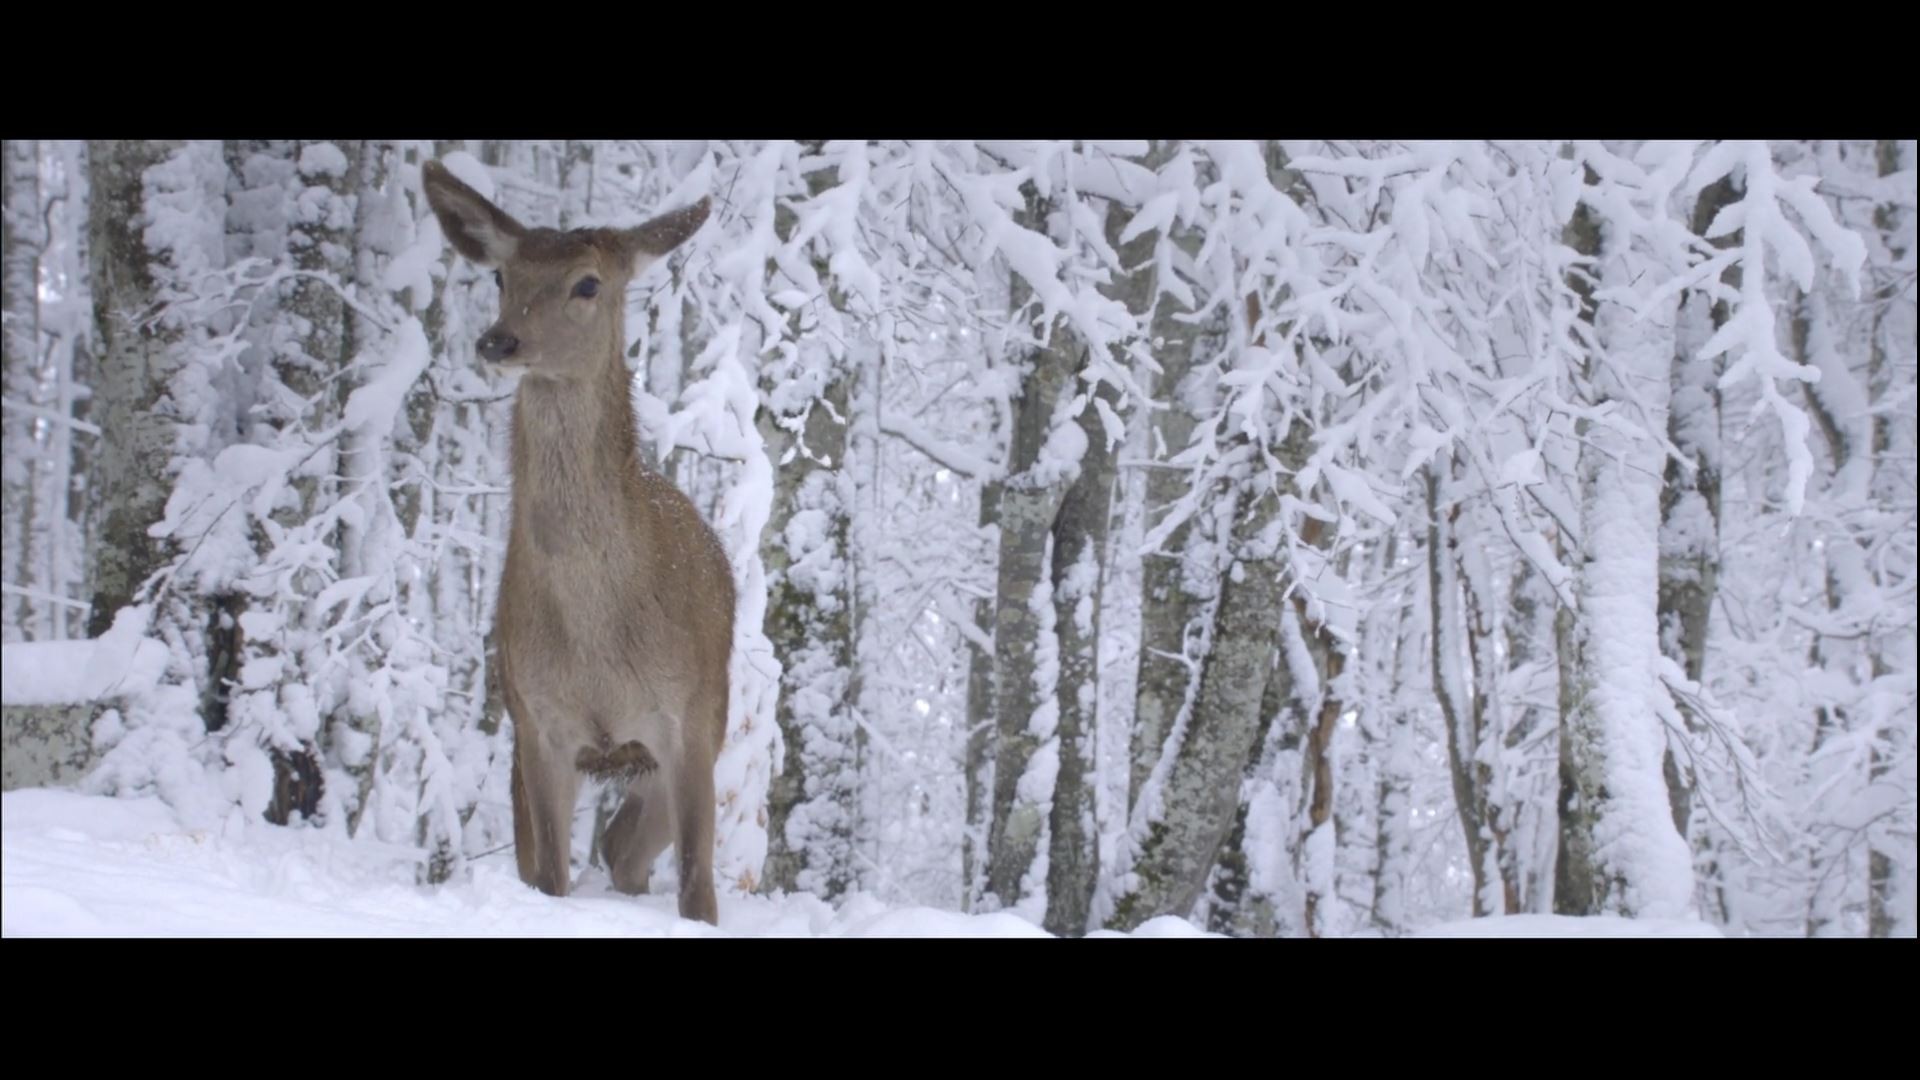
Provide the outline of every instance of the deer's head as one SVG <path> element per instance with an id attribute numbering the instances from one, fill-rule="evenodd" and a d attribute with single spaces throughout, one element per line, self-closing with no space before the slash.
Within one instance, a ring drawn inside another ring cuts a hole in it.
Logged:
<path id="1" fill-rule="evenodd" d="M 624 289 L 634 276 L 689 238 L 706 220 L 711 205 L 708 198 L 627 229 L 596 228 L 565 231 L 525 227 L 459 179 L 438 161 L 427 161 L 422 170 L 424 192 L 446 236 L 459 253 L 476 264 L 494 268 L 500 291 L 501 317 L 478 341 L 478 352 L 490 362 L 521 367 L 542 377 L 567 378 L 584 376 L 611 351 L 619 353 Z"/>

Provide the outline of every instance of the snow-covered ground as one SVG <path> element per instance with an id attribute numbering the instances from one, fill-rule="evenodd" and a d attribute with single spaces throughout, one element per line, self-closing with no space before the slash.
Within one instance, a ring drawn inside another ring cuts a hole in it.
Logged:
<path id="1" fill-rule="evenodd" d="M 1711 925 L 1694 921 L 1665 919 L 1628 919 L 1612 916 L 1578 917 L 1547 915 L 1518 915 L 1496 918 L 1468 919 L 1427 928 L 1412 936 L 1424 938 L 1723 938 L 1723 934 Z"/>
<path id="2" fill-rule="evenodd" d="M 626 897 L 610 892 L 604 877 L 589 871 L 571 898 L 552 899 L 521 884 L 506 853 L 476 861 L 471 880 L 434 888 L 412 886 L 411 852 L 346 841 L 314 830 L 255 828 L 224 835 L 189 829 L 158 799 L 124 800 L 39 789 L 8 793 L 0 803 L 0 935 L 19 936 L 490 936 L 1047 937 L 1046 932 L 1011 914 L 970 915 L 921 907 L 890 907 L 863 895 L 832 906 L 813 897 L 722 897 L 719 929 L 677 918 L 673 896 Z M 1450 923 L 1424 930 L 1422 937 L 1720 937 L 1711 926 L 1674 921 L 1521 916 Z M 1168 917 L 1151 921 L 1129 936 L 1104 931 L 1091 937 L 1209 937 L 1185 920 Z"/>
<path id="3" fill-rule="evenodd" d="M 861 896 L 834 907 L 813 897 L 722 897 L 719 929 L 678 918 L 671 894 L 630 898 L 610 892 L 603 875 L 587 874 L 569 899 L 552 899 L 521 884 L 506 853 L 476 861 L 471 881 L 431 888 L 413 886 L 409 852 L 383 850 L 308 830 L 255 828 L 227 836 L 186 829 L 159 800 L 120 800 L 38 789 L 7 793 L 0 805 L 0 931 L 7 936 L 492 936 L 1047 937 L 1046 932 L 1011 914 L 969 915 L 926 908 L 891 907 Z M 1164 918 L 1147 923 L 1133 937 L 1203 936 L 1185 920 Z"/>

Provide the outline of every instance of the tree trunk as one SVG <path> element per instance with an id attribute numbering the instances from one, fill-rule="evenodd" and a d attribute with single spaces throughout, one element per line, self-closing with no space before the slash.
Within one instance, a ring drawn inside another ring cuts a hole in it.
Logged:
<path id="1" fill-rule="evenodd" d="M 1913 902 L 1907 902 L 1907 926 L 1900 926 L 1898 894 L 1900 883 L 1892 831 L 1885 826 L 1868 832 L 1868 937 L 1913 936 Z M 1876 405 L 1893 402 L 1899 392 L 1886 329 L 1887 305 L 1876 305 L 1869 359 L 1868 394 Z M 1895 242 L 1898 206 L 1892 201 L 1876 205 L 1872 221 L 1887 242 L 1888 266 L 1904 265 L 1910 253 Z M 1870 757 L 1869 780 L 1876 785 L 1886 782 L 1895 767 L 1894 733 L 1891 724 L 1875 738 Z M 1872 446 L 1875 463 L 1887 461 L 1893 452 L 1893 416 L 1890 409 L 1877 409 L 1872 424 Z M 1901 170 L 1901 146 L 1897 140 L 1879 140 L 1875 145 L 1876 173 L 1882 179 Z M 1901 497 L 1901 487 L 1893 470 L 1876 468 L 1871 484 L 1873 496 L 1888 505 Z M 1888 660 L 1891 650 L 1876 640 L 1872 648 L 1872 676 L 1876 682 L 1891 677 L 1897 668 Z M 1914 865 L 1905 866 L 1905 887 L 1914 890 Z M 1904 212 L 1909 216 L 1914 212 L 1910 203 Z M 1891 296 L 1894 288 L 1888 285 L 1886 295 Z M 1914 737 L 1909 723 L 1908 738 Z M 1906 850 L 1914 850 L 1910 840 Z"/>
<path id="2" fill-rule="evenodd" d="M 1475 917 L 1519 912 L 1519 887 L 1516 863 L 1506 841 L 1505 807 L 1499 795 L 1499 760 L 1504 741 L 1496 717 L 1492 628 L 1488 617 L 1492 602 L 1467 568 L 1471 557 L 1462 545 L 1459 524 L 1461 505 L 1442 506 L 1438 465 L 1427 467 L 1427 507 L 1429 518 L 1427 549 L 1433 685 L 1447 731 L 1447 748 L 1456 811 L 1463 829 L 1474 886 L 1473 913 Z"/>
<path id="3" fill-rule="evenodd" d="M 1344 709 L 1339 688 L 1348 657 L 1323 617 L 1315 616 L 1303 586 L 1295 591 L 1291 600 L 1307 658 L 1314 666 L 1312 685 L 1316 692 L 1310 699 L 1299 697 L 1301 719 L 1305 724 L 1303 775 L 1306 804 L 1295 853 L 1303 890 L 1303 925 L 1309 937 L 1322 937 L 1328 932 L 1327 911 L 1335 891 L 1337 838 L 1333 818 L 1336 797 L 1333 743 L 1338 719 Z M 1309 517 L 1299 531 L 1304 547 L 1324 550 L 1331 538 L 1325 535 L 1325 523 Z M 1290 473 L 1296 472 L 1306 459 L 1304 439 L 1291 455 L 1282 454 Z M 1300 673 L 1291 680 L 1297 689 L 1308 682 Z M 1304 581 L 1311 576 L 1295 568 L 1295 581 Z M 1345 577 L 1343 565 L 1333 570 L 1335 577 Z"/>
<path id="4" fill-rule="evenodd" d="M 1559 713 L 1555 708 L 1540 708 L 1524 699 L 1545 669 L 1556 662 L 1554 619 L 1559 600 L 1544 578 L 1526 559 L 1517 559 L 1509 589 L 1505 635 L 1508 682 L 1523 698 L 1515 707 L 1513 722 L 1504 742 L 1509 753 L 1520 754 L 1528 788 L 1513 793 L 1510 801 L 1515 811 L 1511 849 L 1520 865 L 1521 911 L 1546 914 L 1552 910 L 1553 883 L 1550 874 L 1557 831 L 1552 777 L 1544 791 L 1534 777 L 1526 748 L 1545 741 L 1547 734 L 1557 732 Z"/>
<path id="5" fill-rule="evenodd" d="M 998 519 L 1000 535 L 994 622 L 995 741 L 992 811 L 988 836 L 987 890 L 1002 908 L 1019 902 L 1024 881 L 1037 856 L 1052 784 L 1050 775 L 1027 779 L 1036 754 L 1054 733 L 1057 716 L 1052 665 L 1041 665 L 1054 650 L 1051 599 L 1039 587 L 1047 577 L 1049 543 L 1064 489 L 1059 480 L 1035 473 L 1041 450 L 1055 427 L 1057 407 L 1073 376 L 1074 349 L 1066 329 L 1055 326 L 1050 345 L 1034 350 L 1017 407 L 1007 477 L 1001 486 Z"/>
<path id="6" fill-rule="evenodd" d="M 1699 293 L 1684 298 L 1670 375 L 1671 402 L 1668 439 L 1695 466 L 1688 471 L 1673 456 L 1666 460 L 1661 498 L 1659 621 L 1663 651 L 1682 665 L 1690 679 L 1699 682 L 1704 672 L 1709 620 L 1718 582 L 1721 496 L 1719 359 L 1698 360 L 1699 349 L 1728 321 L 1728 304 Z M 1688 835 L 1692 788 L 1698 780 L 1681 767 L 1669 747 L 1662 759 L 1675 825 L 1683 837 Z M 1695 206 L 1692 225 L 1695 235 L 1704 235 L 1721 210 L 1739 200 L 1740 191 L 1730 175 L 1703 189 Z M 1712 242 L 1723 249 L 1741 244 L 1741 229 Z M 1738 266 L 1723 271 L 1721 281 L 1732 289 L 1740 287 Z M 1693 715 L 1682 705 L 1682 713 L 1694 727 Z M 1704 314 L 1711 327 L 1700 325 Z"/>
<path id="7" fill-rule="evenodd" d="M 1207 898 L 1207 925 L 1211 931 L 1243 937 L 1273 937 L 1280 931 L 1280 913 L 1274 899 L 1255 882 L 1257 853 L 1249 850 L 1248 825 L 1263 778 L 1275 776 L 1299 748 L 1301 726 L 1294 715 L 1291 674 L 1277 650 L 1271 659 L 1260 705 L 1253 746 L 1240 779 L 1241 790 L 1232 825 L 1216 859 L 1211 875 L 1211 893 Z"/>
<path id="8" fill-rule="evenodd" d="M 260 340 L 269 377 L 256 407 L 255 441 L 278 447 L 296 447 L 333 422 L 340 409 L 333 383 L 351 359 L 353 339 L 341 290 L 352 277 L 361 144 L 323 141 L 228 147 L 243 183 L 230 222 L 240 243 L 272 244 L 271 214 L 284 214 L 286 260 L 302 274 L 284 284 L 263 316 L 272 321 Z M 303 654 L 283 651 L 291 635 L 278 631 L 245 635 L 242 665 L 255 662 L 281 666 L 277 683 L 248 686 L 244 696 L 257 698 L 251 709 L 281 719 L 266 741 L 275 779 L 264 817 L 277 825 L 317 814 L 326 787 L 320 746 L 325 736 Z M 279 592 L 274 573 L 254 581 L 247 612 L 268 617 L 260 624 L 295 632 L 312 629 L 319 613 L 310 610 L 312 600 L 339 570 L 337 548 L 332 567 L 297 569 L 288 580 L 290 592 Z M 331 448 L 317 458 L 325 467 L 299 470 L 288 484 L 292 497 L 280 500 L 270 516 L 284 529 L 300 528 L 325 506 L 337 491 L 341 454 Z M 264 527 L 252 530 L 256 558 L 271 560 L 277 542 Z M 271 248 L 259 247 L 250 253 L 271 257 Z"/>
<path id="9" fill-rule="evenodd" d="M 964 775 L 966 794 L 966 819 L 962 839 L 962 908 L 972 912 L 985 892 L 985 854 L 991 819 L 994 753 L 998 738 L 995 705 L 994 650 L 990 639 L 984 645 L 969 636 L 969 650 Z M 983 532 L 997 521 L 1001 490 L 998 480 L 981 483 L 978 522 Z M 995 600 L 984 595 L 974 602 L 973 624 L 985 634 L 992 632 Z"/>
<path id="10" fill-rule="evenodd" d="M 1555 907 L 1560 914 L 1682 917 L 1691 909 L 1692 859 L 1673 825 L 1661 770 L 1663 736 L 1654 696 L 1665 692 L 1652 673 L 1659 646 L 1656 603 L 1658 567 L 1658 451 L 1649 438 L 1582 419 L 1576 428 L 1584 439 L 1579 456 L 1583 558 L 1577 580 L 1578 613 L 1570 629 L 1570 684 L 1563 688 L 1561 868 Z M 1580 318 L 1593 326 L 1596 348 L 1612 353 L 1591 358 L 1587 374 L 1599 405 L 1623 394 L 1618 380 L 1635 379 L 1634 396 L 1646 400 L 1649 385 L 1665 388 L 1665 370 L 1648 370 L 1653 351 L 1634 339 L 1630 316 L 1597 299 L 1587 277 L 1576 277 L 1573 286 L 1582 298 Z M 1625 254 L 1602 250 L 1598 225 L 1584 203 L 1576 209 L 1567 238 L 1578 253 L 1599 258 L 1592 280 L 1618 273 Z"/>
<path id="11" fill-rule="evenodd" d="M 853 663 L 845 495 L 848 478 L 840 471 L 846 455 L 849 383 L 845 375 L 831 381 L 805 418 L 803 436 L 811 457 L 796 457 L 776 474 L 776 493 L 763 547 L 769 591 L 765 632 L 781 661 L 783 672 L 777 715 L 784 743 L 783 765 L 769 789 L 769 849 L 764 880 L 768 888 L 813 891 L 830 898 L 846 890 L 852 879 L 850 776 L 853 735 L 849 678 Z M 770 457 L 780 460 L 794 437 L 778 429 L 765 432 Z"/>
<path id="12" fill-rule="evenodd" d="M 1087 929 L 1098 869 L 1098 830 L 1095 821 L 1094 739 L 1098 716 L 1102 556 L 1107 546 L 1118 447 L 1111 445 L 1102 416 L 1119 405 L 1118 389 L 1103 382 L 1077 418 L 1085 448 L 1077 475 L 1065 494 L 1053 526 L 1052 578 L 1055 628 L 1058 638 L 1059 673 L 1057 682 L 1059 762 L 1050 820 L 1046 927 L 1057 934 L 1078 935 Z M 1112 206 L 1103 228 L 1123 267 L 1136 267 L 1150 260 L 1155 242 L 1149 233 L 1122 244 L 1120 237 L 1134 217 L 1130 210 Z M 1154 303 L 1154 277 L 1143 268 L 1101 287 L 1101 292 L 1142 318 Z M 1115 365 L 1126 366 L 1124 351 L 1115 348 Z M 1161 160 L 1157 153 L 1148 157 L 1149 167 Z"/>
<path id="13" fill-rule="evenodd" d="M 1232 530 L 1232 561 L 1221 576 L 1220 597 L 1212 646 L 1200 670 L 1198 691 L 1186 732 L 1177 749 L 1160 795 L 1161 813 L 1148 827 L 1133 867 L 1134 888 L 1117 899 L 1108 925 L 1126 931 L 1162 914 L 1184 915 L 1192 910 L 1238 813 L 1240 781 L 1259 734 L 1262 701 L 1274 667 L 1282 588 L 1283 558 L 1267 534 L 1279 511 L 1277 492 L 1256 492 L 1248 499 Z"/>
<path id="14" fill-rule="evenodd" d="M 1385 937 L 1399 937 L 1408 931 L 1407 893 L 1411 866 L 1413 841 L 1411 813 L 1412 732 L 1411 715 L 1402 711 L 1391 717 L 1377 789 L 1376 859 L 1370 921 Z"/>
<path id="15" fill-rule="evenodd" d="M 62 583 L 47 580 L 34 553 L 47 544 L 41 533 L 57 531 L 62 522 L 44 506 L 48 440 L 38 434 L 47 411 L 41 390 L 43 379 L 40 337 L 39 269 L 46 242 L 39 172 L 39 143 L 28 140 L 7 140 L 0 163 L 0 213 L 4 213 L 4 229 L 0 229 L 0 347 L 4 370 L 4 461 L 0 464 L 0 528 L 4 528 L 4 545 L 0 547 L 0 579 L 22 591 L 0 596 L 7 638 L 41 639 L 50 636 L 52 617 L 48 602 L 27 594 L 36 592 L 57 596 Z"/>
<path id="16" fill-rule="evenodd" d="M 1046 928 L 1059 935 L 1076 936 L 1086 931 L 1096 878 L 1098 830 L 1095 825 L 1093 747 L 1099 686 L 1100 558 L 1108 535 L 1115 456 L 1093 400 L 1088 402 L 1077 421 L 1087 445 L 1078 475 L 1065 494 L 1053 526 L 1051 582 L 1059 668 L 1056 688 L 1059 762 L 1050 815 Z M 1119 399 L 1112 384 L 1103 384 L 1094 399 L 1112 408 Z"/>
<path id="17" fill-rule="evenodd" d="M 781 768 L 769 785 L 766 888 L 813 892 L 831 900 L 852 888 L 856 881 L 854 843 L 857 809 L 856 637 L 849 519 L 854 483 L 848 467 L 850 401 L 855 373 L 847 357 L 832 348 L 812 312 L 795 312 L 791 332 L 806 363 L 822 370 L 827 380 L 816 398 L 763 406 L 760 425 L 770 459 L 779 462 L 794 454 L 775 474 L 776 493 L 761 549 L 769 593 L 763 629 L 781 662 L 783 673 L 776 714 L 784 746 Z M 818 197 L 830 188 L 833 172 L 823 168 L 808 174 L 809 195 Z M 775 225 L 783 237 L 790 235 L 796 219 L 783 207 Z M 811 266 L 822 283 L 830 282 L 828 259 L 816 254 Z M 844 316 L 846 298 L 829 286 L 827 301 Z"/>
<path id="18" fill-rule="evenodd" d="M 1354 652 L 1362 687 L 1357 703 L 1359 733 L 1365 744 L 1371 789 L 1354 794 L 1370 803 L 1373 828 L 1367 871 L 1370 888 L 1366 922 L 1384 937 L 1401 937 L 1407 929 L 1407 892 L 1412 852 L 1413 711 L 1404 697 L 1408 689 L 1430 685 L 1431 657 L 1420 649 L 1420 635 L 1426 624 L 1417 602 L 1417 587 L 1384 589 L 1368 598 Z M 1389 577 L 1401 562 L 1401 551 L 1420 534 L 1393 530 L 1370 557 L 1372 578 Z"/>
<path id="19" fill-rule="evenodd" d="M 1200 660 L 1194 653 L 1195 621 L 1202 617 L 1217 585 L 1211 570 L 1212 560 L 1204 557 L 1210 539 L 1199 534 L 1206 522 L 1187 519 L 1170 533 L 1155 552 L 1145 554 L 1142 565 L 1142 605 L 1134 726 L 1131 734 L 1128 805 L 1131 812 L 1191 694 L 1192 672 Z M 1156 298 L 1151 330 L 1155 357 L 1162 369 L 1154 393 L 1167 408 L 1150 413 L 1152 467 L 1148 469 L 1145 485 L 1148 529 L 1192 484 L 1191 469 L 1161 464 L 1161 459 L 1186 449 L 1199 419 L 1194 410 L 1197 394 L 1193 383 L 1208 376 L 1207 370 L 1196 371 L 1205 340 L 1198 325 L 1176 320 L 1171 298 Z M 1198 247 L 1198 239 L 1181 232 L 1174 240 L 1183 250 Z"/>
<path id="20" fill-rule="evenodd" d="M 169 489 L 174 425 L 156 409 L 178 362 L 169 352 L 180 332 L 160 324 L 155 272 L 156 255 L 143 239 L 144 174 L 184 145 L 178 141 L 104 140 L 89 142 L 91 204 L 89 213 L 90 273 L 96 320 L 96 368 L 91 407 L 93 420 L 102 431 L 94 464 L 90 516 L 96 524 L 90 571 L 92 606 L 87 635 L 97 638 L 111 627 L 114 617 L 163 561 L 165 545 L 147 534 L 150 526 L 161 520 Z"/>

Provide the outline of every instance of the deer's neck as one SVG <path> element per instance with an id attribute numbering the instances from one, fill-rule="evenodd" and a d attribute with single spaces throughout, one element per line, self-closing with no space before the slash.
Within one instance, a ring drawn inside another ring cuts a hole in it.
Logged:
<path id="1" fill-rule="evenodd" d="M 514 531 L 532 537 L 543 550 L 570 548 L 579 537 L 620 527 L 619 509 L 630 481 L 643 469 L 637 450 L 636 416 L 632 404 L 627 370 L 616 348 L 585 378 L 523 377 L 515 400 L 512 457 Z"/>

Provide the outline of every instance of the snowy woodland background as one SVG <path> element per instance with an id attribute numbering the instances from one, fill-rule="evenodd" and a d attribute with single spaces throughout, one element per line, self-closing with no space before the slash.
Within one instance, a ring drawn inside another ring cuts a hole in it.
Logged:
<path id="1" fill-rule="evenodd" d="M 1335 143 L 18 142 L 4 149 L 4 665 L 8 780 L 40 768 L 97 796 L 157 796 L 196 829 L 310 829 L 392 857 L 392 881 L 435 889 L 511 863 L 507 717 L 490 664 L 491 616 L 510 500 L 506 442 L 513 387 L 473 352 L 498 303 L 492 274 L 453 255 L 419 191 L 420 162 L 436 156 L 528 225 L 630 224 L 711 194 L 712 220 L 626 296 L 642 451 L 692 495 L 728 546 L 741 593 L 730 731 L 718 774 L 721 889 L 1017 915 L 1061 934 L 1132 928 L 1165 913 L 1235 936 L 1396 936 L 1467 916 L 1536 913 L 1703 920 L 1730 936 L 1914 936 L 1916 931 L 1914 142 Z M 612 790 L 581 802 L 577 866 L 596 867 Z"/>

